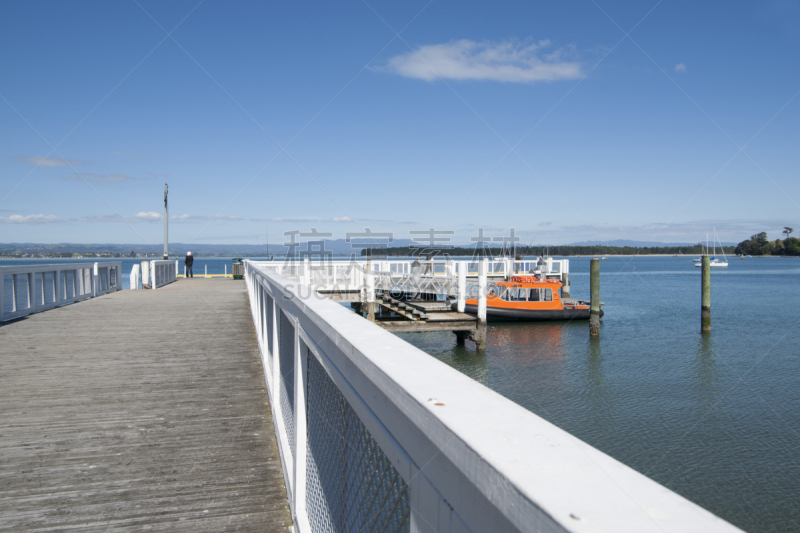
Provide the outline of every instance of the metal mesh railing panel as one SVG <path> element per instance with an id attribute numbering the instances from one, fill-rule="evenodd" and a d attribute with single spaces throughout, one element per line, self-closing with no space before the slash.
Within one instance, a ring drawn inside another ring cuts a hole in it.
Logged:
<path id="1" fill-rule="evenodd" d="M 55 278 L 56 272 L 44 272 L 43 275 L 43 290 L 44 304 L 46 305 L 55 302 Z"/>
<path id="2" fill-rule="evenodd" d="M 118 280 L 118 276 L 117 267 L 113 267 L 109 268 L 109 277 L 110 287 L 116 287 L 118 283 L 117 278 Z"/>
<path id="3" fill-rule="evenodd" d="M 268 372 L 271 372 L 273 367 L 273 356 L 272 352 L 273 348 L 273 300 L 270 295 L 266 294 L 266 314 L 265 312 L 267 325 L 266 330 L 267 331 L 266 338 L 266 352 L 267 356 Z"/>
<path id="4" fill-rule="evenodd" d="M 108 290 L 109 286 L 108 285 L 108 268 L 103 268 L 99 270 L 99 281 L 100 285 L 99 290 L 102 291 Z"/>
<path id="5" fill-rule="evenodd" d="M 280 400 L 284 426 L 286 430 L 292 456 L 294 456 L 294 443 L 295 439 L 294 430 L 294 328 L 289 319 L 281 309 L 279 324 L 279 349 L 280 381 Z"/>
<path id="6" fill-rule="evenodd" d="M 265 290 L 260 285 L 256 285 L 259 295 L 259 307 L 260 305 L 259 314 L 260 318 L 258 322 L 259 332 L 260 337 L 263 344 L 266 345 L 266 321 L 265 316 L 266 294 Z"/>
<path id="7" fill-rule="evenodd" d="M 1 280 L 0 280 L 3 284 L 3 302 L 0 303 L 3 307 L 3 312 L 6 313 L 14 312 L 13 279 L 11 275 L 3 275 Z"/>
<path id="8" fill-rule="evenodd" d="M 28 276 L 25 274 L 17 274 L 15 277 L 15 311 L 18 311 L 26 309 L 30 307 L 28 288 Z"/>
<path id="9" fill-rule="evenodd" d="M 61 285 L 64 287 L 65 295 L 65 299 L 70 299 L 75 297 L 75 271 L 70 270 L 63 272 L 65 278 L 65 282 Z"/>
<path id="10" fill-rule="evenodd" d="M 44 286 L 43 279 L 43 273 L 38 272 L 33 274 L 34 290 L 34 302 L 30 303 L 40 306 L 43 305 Z"/>
<path id="11" fill-rule="evenodd" d="M 76 271 L 76 273 L 79 282 L 77 288 L 77 292 L 76 296 L 82 296 L 90 292 L 91 292 L 91 281 L 89 278 L 89 273 L 88 269 L 80 269 Z"/>
<path id="12" fill-rule="evenodd" d="M 393 532 L 408 532 L 410 527 L 410 494 L 406 484 L 314 355 L 308 352 L 307 427 L 308 431 L 307 484 L 307 507 L 312 530 L 316 532 L 384 531 Z"/>

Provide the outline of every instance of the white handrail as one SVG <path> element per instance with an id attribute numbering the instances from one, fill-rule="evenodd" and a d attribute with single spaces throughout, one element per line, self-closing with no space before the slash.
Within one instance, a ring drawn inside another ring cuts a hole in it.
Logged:
<path id="1" fill-rule="evenodd" d="M 5 266 L 0 267 L 0 321 L 5 321 L 116 291 L 121 289 L 121 262 L 100 262 L 96 263 L 78 263 L 35 265 Z"/>
<path id="2" fill-rule="evenodd" d="M 733 526 L 350 311 L 293 280 L 269 271 L 259 263 L 245 260 L 245 274 L 294 524 L 299 532 L 322 531 L 556 531 L 632 532 L 655 531 L 719 532 L 738 531 Z"/>
<path id="3" fill-rule="evenodd" d="M 150 288 L 155 289 L 162 287 L 177 280 L 178 272 L 178 262 L 174 260 L 152 260 L 149 267 L 150 273 Z"/>

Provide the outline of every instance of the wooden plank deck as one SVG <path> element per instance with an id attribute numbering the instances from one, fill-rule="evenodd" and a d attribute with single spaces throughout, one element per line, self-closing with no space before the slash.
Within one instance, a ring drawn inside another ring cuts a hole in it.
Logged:
<path id="1" fill-rule="evenodd" d="M 0 324 L 0 531 L 101 531 L 121 529 L 187 531 L 290 531 L 291 521 L 264 380 L 244 282 L 219 279 L 181 280 L 156 291 L 123 291 Z"/>

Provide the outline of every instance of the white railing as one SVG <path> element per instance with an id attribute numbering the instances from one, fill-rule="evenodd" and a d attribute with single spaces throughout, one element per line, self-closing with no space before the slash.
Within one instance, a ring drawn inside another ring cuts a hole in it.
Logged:
<path id="1" fill-rule="evenodd" d="M 149 262 L 149 284 L 152 289 L 156 289 L 173 282 L 177 280 L 178 272 L 178 260 L 154 260 Z"/>
<path id="2" fill-rule="evenodd" d="M 245 260 L 245 275 L 290 505 L 297 532 L 403 531 L 472 532 L 485 531 L 592 531 L 596 532 L 691 531 L 701 532 L 736 531 L 734 527 L 706 511 L 332 301 L 289 278 L 278 276 L 253 262 Z"/>
<path id="3" fill-rule="evenodd" d="M 8 266 L 0 267 L 0 321 L 8 320 L 116 291 L 121 289 L 121 262 L 101 262 L 99 263 L 84 263 Z"/>
<path id="4" fill-rule="evenodd" d="M 479 275 L 479 264 L 484 263 L 488 282 L 495 282 L 507 279 L 511 274 L 541 272 L 548 278 L 565 281 L 564 277 L 569 271 L 568 260 L 555 260 L 547 257 L 543 268 L 537 266 L 537 260 L 514 261 L 510 259 L 477 261 L 473 260 L 366 260 L 290 261 L 256 262 L 258 266 L 266 271 L 288 277 L 321 291 L 360 291 L 369 284 L 368 275 L 375 275 L 374 289 L 385 291 L 401 291 L 413 293 L 440 294 L 453 297 L 458 294 L 459 273 L 465 272 L 464 283 L 475 283 Z"/>

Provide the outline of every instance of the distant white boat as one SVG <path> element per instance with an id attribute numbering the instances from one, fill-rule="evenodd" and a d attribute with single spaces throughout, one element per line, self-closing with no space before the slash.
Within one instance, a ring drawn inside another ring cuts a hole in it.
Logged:
<path id="1" fill-rule="evenodd" d="M 721 250 L 723 255 L 723 259 L 716 258 L 716 247 L 717 237 L 716 233 L 715 228 L 712 228 L 714 235 L 713 250 L 713 254 L 710 258 L 710 267 L 728 267 L 727 259 L 724 253 L 724 249 L 721 244 Z M 695 258 L 694 261 L 696 267 L 702 267 L 702 258 Z M 707 237 L 706 254 L 708 251 L 708 233 Z"/>

